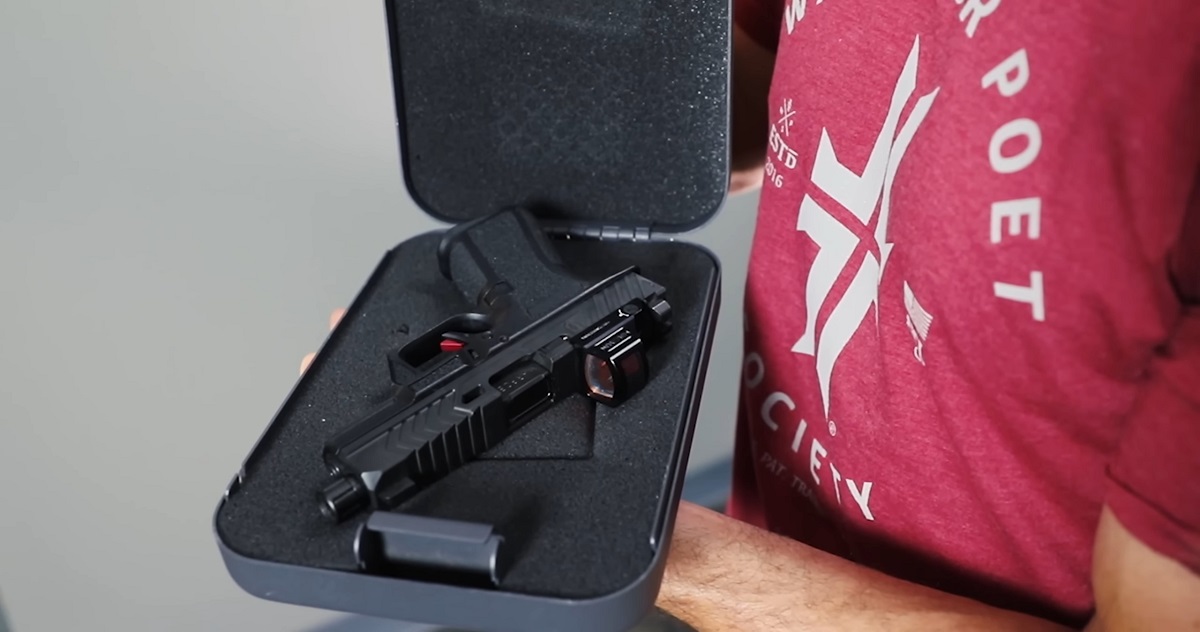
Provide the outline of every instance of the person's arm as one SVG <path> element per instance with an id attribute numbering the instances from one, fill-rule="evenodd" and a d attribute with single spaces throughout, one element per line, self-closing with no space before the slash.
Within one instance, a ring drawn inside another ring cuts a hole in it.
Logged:
<path id="1" fill-rule="evenodd" d="M 732 36 L 730 128 L 730 193 L 735 194 L 761 186 L 766 155 L 769 125 L 768 108 L 768 97 L 774 63 L 774 55 L 757 43 L 739 27 L 734 25 Z"/>
<path id="2" fill-rule="evenodd" d="M 1144 544 L 1130 533 L 1109 510 L 1105 509 L 1098 528 L 1093 563 L 1093 588 L 1096 595 L 1097 611 L 1086 632 L 1123 632 L 1127 630 L 1200 630 L 1200 577 L 1178 562 L 1159 553 Z"/>
<path id="3" fill-rule="evenodd" d="M 1013 630 L 1030 631 L 1066 629 L 1059 625 L 903 581 L 700 507 L 684 502 L 680 508 L 657 606 L 701 632 L 733 630 L 835 630 L 841 632 L 864 630 Z M 1099 527 L 1096 548 L 1095 580 L 1099 614 L 1088 632 L 1122 632 L 1126 630 L 1190 630 L 1200 628 L 1200 577 L 1140 544 L 1106 511 Z"/>
<path id="4" fill-rule="evenodd" d="M 1064 629 L 1055 625 L 906 582 L 693 504 L 681 502 L 657 606 L 701 632 L 732 630 L 834 630 L 845 632 L 864 630 L 1015 630 L 1032 631 Z"/>

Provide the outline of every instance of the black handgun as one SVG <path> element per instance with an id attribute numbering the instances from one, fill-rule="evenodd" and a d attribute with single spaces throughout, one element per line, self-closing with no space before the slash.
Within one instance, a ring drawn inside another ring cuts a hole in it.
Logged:
<path id="1" fill-rule="evenodd" d="M 641 275 L 636 267 L 627 268 L 594 283 L 572 276 L 558 261 L 547 239 L 527 210 L 510 209 L 447 231 L 438 250 L 442 272 L 479 305 L 480 311 L 450 318 L 388 356 L 393 378 L 399 387 L 396 397 L 328 441 L 322 457 L 335 478 L 318 492 L 321 512 L 338 523 L 364 510 L 393 509 L 435 481 L 499 443 L 518 428 L 564 398 L 581 393 L 602 404 L 615 407 L 644 388 L 650 376 L 645 349 L 670 332 L 672 313 L 663 287 Z"/>

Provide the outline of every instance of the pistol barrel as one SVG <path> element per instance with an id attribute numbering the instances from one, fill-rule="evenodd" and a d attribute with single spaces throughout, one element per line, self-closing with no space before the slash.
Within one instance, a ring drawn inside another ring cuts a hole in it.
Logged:
<path id="1" fill-rule="evenodd" d="M 664 289 L 631 268 L 599 283 L 551 313 L 515 333 L 486 358 L 474 364 L 465 363 L 416 394 L 406 405 L 385 406 L 329 441 L 324 452 L 327 465 L 337 478 L 319 492 L 322 512 L 335 522 L 344 520 L 366 509 L 393 509 L 435 481 L 486 452 L 549 407 L 571 395 L 582 394 L 611 407 L 638 393 L 648 380 L 649 371 L 644 348 L 660 339 L 670 328 L 670 309 Z"/>

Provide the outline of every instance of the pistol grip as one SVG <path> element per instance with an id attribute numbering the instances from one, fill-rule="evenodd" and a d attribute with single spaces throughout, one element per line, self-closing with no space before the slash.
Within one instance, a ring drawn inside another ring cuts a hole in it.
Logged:
<path id="1" fill-rule="evenodd" d="M 586 290 L 592 283 L 572 275 L 561 262 L 553 246 L 533 215 L 524 208 L 511 207 L 480 219 L 452 228 L 444 235 L 438 250 L 439 266 L 444 276 L 454 282 L 466 299 L 492 314 L 498 323 L 518 321 L 526 323 L 544 314 Z"/>

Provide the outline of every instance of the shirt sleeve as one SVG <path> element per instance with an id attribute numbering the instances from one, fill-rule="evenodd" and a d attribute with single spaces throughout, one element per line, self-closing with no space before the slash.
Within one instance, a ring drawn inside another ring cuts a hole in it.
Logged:
<path id="1" fill-rule="evenodd" d="M 779 34 L 783 12 L 783 0 L 735 0 L 733 4 L 733 19 L 736 25 L 746 32 L 749 36 L 768 51 L 775 52 L 778 46 Z"/>
<path id="2" fill-rule="evenodd" d="M 1147 384 L 1127 423 L 1117 452 L 1109 467 L 1108 506 L 1121 524 L 1148 547 L 1179 562 L 1195 573 L 1200 574 L 1200 299 L 1200 255 L 1196 252 L 1200 239 L 1200 207 L 1193 206 L 1191 215 L 1185 222 L 1174 278 L 1183 300 L 1183 312 L 1168 343 L 1153 360 L 1147 378 Z"/>

